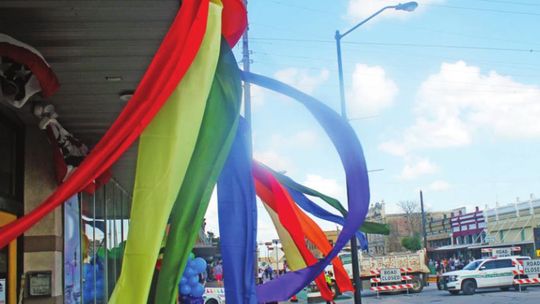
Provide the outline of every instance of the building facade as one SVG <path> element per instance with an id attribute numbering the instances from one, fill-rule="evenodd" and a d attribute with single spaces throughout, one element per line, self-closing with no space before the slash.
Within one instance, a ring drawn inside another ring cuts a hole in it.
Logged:
<path id="1" fill-rule="evenodd" d="M 528 201 L 521 201 L 517 200 L 515 203 L 484 210 L 487 222 L 487 239 L 488 243 L 482 248 L 511 247 L 519 247 L 520 250 L 519 254 L 532 256 L 536 256 L 536 250 L 534 243 L 534 228 L 540 227 L 540 199 L 535 199 L 532 193 Z"/>

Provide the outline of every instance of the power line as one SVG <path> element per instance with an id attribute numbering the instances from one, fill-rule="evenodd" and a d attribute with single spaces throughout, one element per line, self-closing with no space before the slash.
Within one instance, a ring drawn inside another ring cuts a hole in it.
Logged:
<path id="1" fill-rule="evenodd" d="M 540 6 L 540 4 L 539 3 L 535 3 L 517 2 L 513 1 L 495 0 L 475 0 L 478 1 L 492 3 L 513 4 L 512 5 L 532 6 Z"/>
<path id="2" fill-rule="evenodd" d="M 382 46 L 399 47 L 432 48 L 464 49 L 474 50 L 495 51 L 499 51 L 527 53 L 536 53 L 540 52 L 539 49 L 514 48 L 494 47 L 463 45 L 437 44 L 404 43 L 376 42 L 368 41 L 360 42 L 356 42 L 343 42 L 344 44 L 359 45 L 367 45 Z M 305 39 L 283 38 L 261 38 L 252 38 L 252 40 L 259 41 L 272 41 L 295 42 L 322 43 L 336 43 L 332 40 L 312 39 Z"/>
<path id="3" fill-rule="evenodd" d="M 425 4 L 423 5 L 429 6 L 446 8 L 462 10 L 480 11 L 496 13 L 509 14 L 519 15 L 540 16 L 540 13 L 529 12 L 515 11 L 502 10 L 496 9 L 486 8 L 466 7 L 460 6 L 456 6 L 440 4 Z"/>

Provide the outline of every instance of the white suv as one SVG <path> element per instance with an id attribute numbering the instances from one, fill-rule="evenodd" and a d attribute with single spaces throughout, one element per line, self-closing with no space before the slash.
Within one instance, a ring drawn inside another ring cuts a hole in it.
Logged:
<path id="1" fill-rule="evenodd" d="M 441 289 L 448 290 L 451 294 L 456 295 L 461 291 L 466 295 L 470 295 L 474 294 L 477 288 L 491 288 L 498 287 L 502 290 L 507 290 L 513 286 L 517 289 L 518 287 L 513 284 L 513 280 L 516 276 L 513 271 L 522 269 L 520 262 L 524 260 L 529 260 L 531 257 L 521 256 L 511 256 L 513 257 L 490 258 L 476 260 L 470 263 L 461 270 L 444 273 L 440 278 L 438 284 Z"/>

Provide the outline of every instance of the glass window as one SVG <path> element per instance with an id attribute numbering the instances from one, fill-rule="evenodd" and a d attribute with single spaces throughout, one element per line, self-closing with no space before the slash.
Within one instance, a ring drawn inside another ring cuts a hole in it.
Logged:
<path id="1" fill-rule="evenodd" d="M 351 255 L 349 254 L 344 254 L 340 256 L 340 258 L 343 264 L 351 264 L 352 262 Z"/>
<path id="2" fill-rule="evenodd" d="M 492 269 L 496 269 L 497 267 L 496 261 L 489 261 L 485 262 L 482 266 L 482 268 L 484 268 L 486 270 Z"/>
<path id="3" fill-rule="evenodd" d="M 13 129 L 4 122 L 0 121 L 0 195 L 11 197 L 15 197 L 15 165 L 15 133 Z"/>
<path id="4" fill-rule="evenodd" d="M 504 231 L 499 231 L 499 237 L 500 241 L 503 241 L 504 239 Z"/>
<path id="5" fill-rule="evenodd" d="M 100 188 L 92 195 L 84 193 L 81 196 L 83 229 L 83 242 L 87 242 L 86 248 L 83 252 L 84 261 L 83 266 L 83 298 L 86 303 L 107 303 L 109 298 L 113 291 L 120 274 L 125 243 L 128 231 L 128 223 L 130 196 L 112 180 L 111 182 Z"/>
<path id="6" fill-rule="evenodd" d="M 464 270 L 476 270 L 480 264 L 481 264 L 482 260 L 477 260 L 475 261 L 474 261 L 470 263 L 464 267 Z"/>
<path id="7" fill-rule="evenodd" d="M 521 241 L 525 241 L 525 230 L 521 230 L 521 234 L 520 232 L 521 237 Z"/>
<path id="8" fill-rule="evenodd" d="M 513 267 L 511 259 L 500 259 L 495 261 L 496 267 L 497 268 L 511 268 Z"/>

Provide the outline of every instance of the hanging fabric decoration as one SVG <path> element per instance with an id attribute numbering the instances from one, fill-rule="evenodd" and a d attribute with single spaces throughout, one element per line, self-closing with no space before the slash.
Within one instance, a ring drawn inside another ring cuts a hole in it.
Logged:
<path id="1" fill-rule="evenodd" d="M 0 229 L 0 248 L 5 246 L 74 194 L 81 191 L 89 184 L 109 168 L 125 151 L 131 145 L 150 122 L 178 85 L 189 67 L 198 51 L 206 30 L 206 26 L 208 11 L 208 1 L 196 0 L 185 0 L 182 4 L 179 12 L 133 96 L 117 119 L 97 145 L 92 150 L 88 156 L 65 182 L 38 207 L 16 221 Z"/>
<path id="2" fill-rule="evenodd" d="M 37 50 L 30 46 L 7 35 L 0 33 L 0 101 L 5 101 L 17 108 L 21 108 L 30 98 L 39 92 L 45 99 L 51 96 L 59 89 L 59 83 L 55 74 L 45 59 Z"/>
<path id="3" fill-rule="evenodd" d="M 258 286 L 257 293 L 259 302 L 282 301 L 287 300 L 320 275 L 328 263 L 337 256 L 337 255 L 363 223 L 369 207 L 369 185 L 366 165 L 361 145 L 349 123 L 323 103 L 314 98 L 278 81 L 253 73 L 243 72 L 244 81 L 265 87 L 283 94 L 297 100 L 305 106 L 318 121 L 329 136 L 339 155 L 345 170 L 347 188 L 349 212 L 346 217 L 343 229 L 329 254 L 323 259 L 315 264 L 301 270 L 290 272 L 274 280 Z"/>
<path id="4" fill-rule="evenodd" d="M 274 193 L 268 193 L 270 191 L 263 181 L 258 180 L 256 175 L 257 192 L 258 194 L 266 205 L 275 211 L 279 210 L 277 204 L 282 203 L 286 203 L 292 207 L 294 214 L 290 216 L 296 216 L 300 224 L 304 237 L 312 243 L 323 255 L 327 255 L 331 251 L 332 247 L 328 241 L 326 236 L 320 227 L 296 206 L 289 196 L 287 196 L 287 201 L 276 201 Z M 341 292 L 352 291 L 353 287 L 347 273 L 344 268 L 340 258 L 335 258 L 332 262 L 335 273 L 336 281 Z M 271 171 L 265 170 L 265 167 L 255 162 L 254 167 L 258 170 L 266 171 L 270 179 L 277 183 L 278 182 L 272 174 Z M 284 211 L 282 207 L 281 209 L 282 213 Z"/>
<path id="5" fill-rule="evenodd" d="M 207 23 L 205 34 L 199 51 L 186 74 L 162 109 L 141 136 L 138 148 L 137 165 L 131 210 L 129 232 L 121 273 L 109 303 L 146 303 L 154 269 L 166 225 L 174 203 L 184 179 L 195 148 L 216 68 L 220 48 L 221 18 L 221 2 L 218 0 L 209 2 L 205 19 Z"/>
<path id="6" fill-rule="evenodd" d="M 280 222 L 289 233 L 307 265 L 313 265 L 318 261 L 308 248 L 305 239 L 305 235 L 300 222 L 294 210 L 292 201 L 285 190 L 269 172 L 264 170 L 255 163 L 253 166 L 253 175 L 256 181 L 256 187 L 258 196 L 271 208 L 275 211 L 278 216 Z M 332 300 L 334 295 L 327 285 L 324 274 L 320 274 L 313 278 L 317 285 L 323 298 L 328 301 Z M 262 186 L 268 190 L 264 191 L 261 187 Z M 260 297 L 258 296 L 259 301 L 262 301 Z M 291 298 L 292 294 L 286 298 Z M 305 284 L 302 288 L 308 284 Z"/>
<path id="7" fill-rule="evenodd" d="M 156 303 L 177 303 L 178 285 L 190 252 L 194 245 L 204 218 L 212 192 L 226 159 L 235 136 L 238 122 L 242 91 L 239 71 L 236 60 L 227 42 L 222 40 L 220 56 L 217 67 L 196 146 L 187 171 L 185 178 L 175 202 L 170 218 L 171 225 L 168 236 L 157 286 Z"/>
<path id="8" fill-rule="evenodd" d="M 230 152 L 218 182 L 218 207 L 220 238 L 220 249 L 223 261 L 223 273 L 225 292 L 227 303 L 237 303 L 254 304 L 258 303 L 255 291 L 254 257 L 256 246 L 257 212 L 255 192 L 251 170 L 251 162 L 247 136 L 248 130 L 245 121 L 241 119 L 239 127 Z"/>
<path id="9" fill-rule="evenodd" d="M 313 215 L 321 219 L 325 220 L 330 221 L 343 226 L 344 222 L 345 222 L 344 218 L 333 214 L 320 207 L 310 200 L 303 194 L 293 189 L 286 187 L 287 190 L 294 201 L 303 209 Z M 368 250 L 368 244 L 364 234 L 357 230 L 356 235 L 360 242 L 360 246 L 362 250 Z"/>
<path id="10" fill-rule="evenodd" d="M 341 213 L 343 217 L 339 217 L 330 213 L 313 202 L 306 197 L 307 200 L 303 199 L 301 202 L 297 202 L 301 208 L 317 217 L 337 223 L 336 221 L 341 221 L 343 222 L 348 212 L 337 199 L 331 197 L 323 194 L 313 189 L 298 183 L 289 177 L 267 167 L 267 169 L 271 170 L 273 175 L 285 186 L 296 193 L 300 192 L 306 195 L 314 196 L 319 198 L 333 207 Z M 376 234 L 389 235 L 390 231 L 389 226 L 385 224 L 366 221 L 361 226 L 360 231 L 370 234 Z M 344 223 L 338 223 L 342 225 Z"/>

